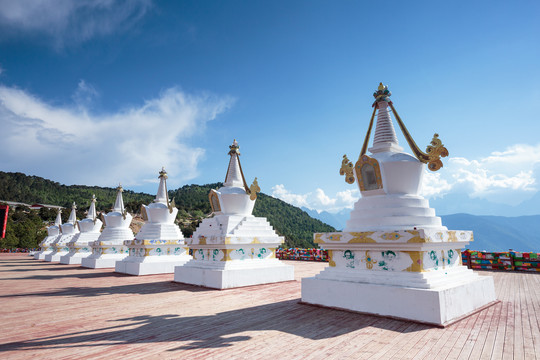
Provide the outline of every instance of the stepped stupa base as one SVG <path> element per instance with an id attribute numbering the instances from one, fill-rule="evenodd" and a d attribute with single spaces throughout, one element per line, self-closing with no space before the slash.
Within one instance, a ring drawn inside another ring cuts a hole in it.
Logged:
<path id="1" fill-rule="evenodd" d="M 128 256 L 122 260 L 115 263 L 115 272 L 133 275 L 147 275 L 154 274 L 173 273 L 176 266 L 182 266 L 193 258 L 188 255 L 184 240 L 142 240 L 136 239 L 134 240 L 128 240 L 124 241 L 124 246 L 128 248 Z"/>
<path id="2" fill-rule="evenodd" d="M 41 251 L 34 254 L 34 259 L 39 260 L 44 260 L 46 256 L 52 253 L 52 251 Z"/>
<path id="3" fill-rule="evenodd" d="M 88 252 L 84 253 L 74 253 L 76 254 L 69 253 L 65 255 L 60 258 L 60 263 L 69 265 L 72 264 L 81 264 L 82 260 L 87 257 L 91 255 L 91 252 Z"/>
<path id="4" fill-rule="evenodd" d="M 55 252 L 57 253 L 52 253 L 45 256 L 44 260 L 48 262 L 60 262 L 61 257 L 62 257 L 68 254 L 68 252 Z"/>
<path id="5" fill-rule="evenodd" d="M 175 271 L 175 267 L 182 266 L 192 259 L 189 255 L 180 256 L 168 255 L 163 256 L 147 257 L 142 258 L 140 257 L 133 257 L 129 256 L 120 261 L 116 261 L 115 266 L 115 272 L 133 275 L 148 275 L 157 274 L 172 273 Z"/>
<path id="6" fill-rule="evenodd" d="M 124 243 L 112 243 L 99 240 L 88 244 L 92 247 L 92 254 L 84 259 L 82 261 L 81 266 L 89 268 L 115 268 L 116 262 L 124 260 L 129 254 L 129 249 L 122 244 Z"/>
<path id="7" fill-rule="evenodd" d="M 73 245 L 68 245 L 70 250 L 67 255 L 62 256 L 60 259 L 60 264 L 81 264 L 82 259 L 87 257 L 92 254 L 90 246 L 87 244 L 83 245 L 81 244 Z"/>
<path id="8" fill-rule="evenodd" d="M 330 265 L 315 277 L 302 279 L 302 301 L 306 303 L 410 320 L 442 326 L 446 325 L 496 301 L 493 277 L 481 276 L 461 264 L 461 249 L 465 247 L 474 239 L 471 231 L 415 228 L 411 230 L 320 233 L 314 235 L 315 241 L 322 248 L 328 250 Z"/>
<path id="9" fill-rule="evenodd" d="M 175 268 L 174 282 L 177 282 L 202 286 L 210 288 L 221 289 L 233 288 L 294 280 L 294 267 L 283 263 L 276 259 L 270 260 L 241 260 L 234 264 L 228 263 L 215 265 L 206 261 L 200 261 L 194 260 L 183 266 Z"/>
<path id="10" fill-rule="evenodd" d="M 92 255 L 86 258 L 83 258 L 81 264 L 82 267 L 91 268 L 115 268 L 116 262 L 121 261 L 125 259 L 127 255 L 125 254 L 120 254 L 116 255 L 103 255 L 99 257 L 96 257 Z"/>
<path id="11" fill-rule="evenodd" d="M 454 321 L 496 302 L 493 277 L 479 276 L 464 283 L 427 289 L 333 280 L 313 278 L 302 278 L 302 302 L 309 304 L 320 305 L 333 308 L 337 308 L 415 321 L 440 326 L 448 325 Z"/>

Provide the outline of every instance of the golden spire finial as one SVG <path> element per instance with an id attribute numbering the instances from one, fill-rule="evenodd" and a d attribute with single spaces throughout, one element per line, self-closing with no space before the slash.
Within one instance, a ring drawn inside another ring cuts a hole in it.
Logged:
<path id="1" fill-rule="evenodd" d="M 238 140 L 234 139 L 233 144 L 229 146 L 230 150 L 228 154 L 231 155 L 234 153 L 240 155 L 238 142 L 236 141 Z"/>
<path id="2" fill-rule="evenodd" d="M 377 91 L 373 93 L 374 98 L 376 99 L 373 105 L 375 106 L 377 102 L 381 101 L 385 101 L 388 102 L 391 95 L 391 93 L 388 89 L 388 86 L 383 85 L 382 81 L 380 83 L 377 90 Z"/>
<path id="3" fill-rule="evenodd" d="M 161 171 L 159 173 L 160 177 L 159 175 L 159 178 L 163 178 L 162 177 L 166 179 L 168 178 L 167 173 L 164 168 L 164 166 L 163 166 Z"/>

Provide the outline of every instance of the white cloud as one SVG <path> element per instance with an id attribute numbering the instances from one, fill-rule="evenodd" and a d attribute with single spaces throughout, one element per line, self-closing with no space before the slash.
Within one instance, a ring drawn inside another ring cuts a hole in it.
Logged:
<path id="1" fill-rule="evenodd" d="M 325 193 L 323 189 L 317 188 L 314 192 L 310 192 L 303 194 L 295 194 L 286 189 L 283 184 L 272 186 L 272 196 L 280 199 L 288 203 L 298 207 L 305 207 L 316 210 L 320 212 L 323 211 L 336 212 L 345 208 L 351 208 L 358 199 L 360 195 L 359 190 L 347 190 L 336 193 L 335 197 L 331 198 Z"/>
<path id="2" fill-rule="evenodd" d="M 288 203 L 298 207 L 310 207 L 307 201 L 308 194 L 301 195 L 299 194 L 294 194 L 288 191 L 283 184 L 279 184 L 272 187 L 272 196 L 280 199 Z"/>
<path id="3" fill-rule="evenodd" d="M 442 178 L 441 173 L 441 169 L 437 172 L 426 171 L 423 178 L 422 195 L 427 198 L 438 197 L 442 196 L 449 192 L 452 188 L 452 186 L 446 179 Z"/>
<path id="4" fill-rule="evenodd" d="M 86 81 L 81 79 L 78 84 L 78 86 L 74 94 L 73 94 L 72 98 L 76 104 L 82 107 L 86 107 L 90 106 L 95 99 L 99 97 L 99 93 L 93 85 L 86 83 Z"/>
<path id="5" fill-rule="evenodd" d="M 33 173 L 68 184 L 72 183 L 109 186 L 120 181 L 126 185 L 138 185 L 145 179 L 155 179 L 162 165 L 170 173 L 169 182 L 172 187 L 197 176 L 197 165 L 204 153 L 204 149 L 189 145 L 190 138 L 204 130 L 206 123 L 228 109 L 235 101 L 229 97 L 218 97 L 207 94 L 197 95 L 187 94 L 176 88 L 167 89 L 158 96 L 143 103 L 114 113 L 95 115 L 81 102 L 75 106 L 53 106 L 22 90 L 0 85 L 0 127 L 2 131 L 3 147 L 0 165 L 3 170 Z M 82 81 L 77 89 L 86 91 L 93 88 Z"/>
<path id="6" fill-rule="evenodd" d="M 151 6 L 151 0 L 19 0 L 15 1 L 7 0 L 0 0 L 0 30 L 3 30 L 4 36 L 10 36 L 24 34 L 34 34 L 45 35 L 53 39 L 55 47 L 62 47 L 67 42 L 83 42 L 95 37 L 108 35 L 129 29 L 139 22 Z"/>
<path id="7" fill-rule="evenodd" d="M 502 151 L 495 151 L 486 157 L 472 160 L 460 157 L 449 158 L 443 168 L 436 173 L 426 171 L 426 175 L 424 179 L 423 195 L 427 197 L 440 197 L 450 193 L 465 193 L 473 198 L 483 198 L 495 202 L 515 205 L 531 196 L 539 190 L 538 185 L 540 179 L 536 178 L 539 173 L 534 171 L 540 166 L 540 144 L 534 145 L 518 144 L 509 147 Z"/>
<path id="8" fill-rule="evenodd" d="M 452 193 L 458 193 L 465 194 L 472 198 L 479 198 L 486 199 L 492 202 L 510 205 L 516 205 L 525 200 L 530 198 L 539 190 L 540 162 L 540 144 L 534 145 L 517 144 L 509 147 L 502 151 L 495 151 L 486 157 L 475 159 L 468 159 L 460 157 L 445 159 L 443 168 L 437 172 L 425 171 L 423 180 L 422 195 L 427 198 L 439 198 Z M 302 194 L 294 194 L 287 190 L 284 185 L 277 185 L 272 188 L 272 195 L 296 206 L 305 207 L 319 211 L 337 212 L 345 208 L 351 208 L 360 196 L 357 188 L 339 192 L 333 197 L 328 196 L 323 189 L 318 188 L 313 191 Z"/>

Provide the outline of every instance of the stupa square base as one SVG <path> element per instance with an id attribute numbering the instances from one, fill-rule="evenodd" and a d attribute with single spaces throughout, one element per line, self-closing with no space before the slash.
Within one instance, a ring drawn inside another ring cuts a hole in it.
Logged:
<path id="1" fill-rule="evenodd" d="M 39 260 L 44 260 L 46 255 L 48 255 L 52 253 L 51 251 L 41 251 L 34 254 L 34 259 Z"/>
<path id="2" fill-rule="evenodd" d="M 69 254 L 65 255 L 60 258 L 60 263 L 68 265 L 73 264 L 81 264 L 82 260 L 83 259 L 92 254 L 89 252 L 85 254 L 84 253 L 80 254 L 79 253 L 75 254 Z"/>
<path id="3" fill-rule="evenodd" d="M 157 274 L 172 273 L 175 271 L 175 267 L 184 265 L 186 263 L 191 260 L 191 256 L 187 255 L 182 256 L 156 256 L 140 258 L 142 257 L 133 257 L 129 256 L 121 261 L 116 261 L 115 266 L 115 272 L 133 275 L 146 275 Z"/>
<path id="4" fill-rule="evenodd" d="M 115 268 L 116 262 L 121 261 L 127 256 L 125 255 L 118 255 L 120 256 L 102 257 L 94 257 L 90 256 L 82 259 L 81 266 L 87 268 Z"/>
<path id="5" fill-rule="evenodd" d="M 58 252 L 56 253 L 52 253 L 45 256 L 44 260 L 48 262 L 59 262 L 62 256 L 69 254 L 66 252 Z"/>
<path id="6" fill-rule="evenodd" d="M 174 281 L 177 282 L 217 289 L 225 289 L 279 282 L 294 280 L 294 267 L 282 263 L 263 265 L 257 265 L 249 266 L 246 261 L 243 265 L 247 266 L 228 268 L 218 268 L 211 266 L 205 266 L 203 262 L 193 261 L 183 266 L 176 267 L 174 273 Z"/>
<path id="7" fill-rule="evenodd" d="M 444 326 L 477 310 L 496 302 L 493 278 L 486 276 L 479 276 L 464 283 L 427 289 L 352 282 L 321 279 L 314 277 L 302 279 L 302 293 L 301 298 L 304 303 L 349 310 L 416 321 L 439 326 Z"/>

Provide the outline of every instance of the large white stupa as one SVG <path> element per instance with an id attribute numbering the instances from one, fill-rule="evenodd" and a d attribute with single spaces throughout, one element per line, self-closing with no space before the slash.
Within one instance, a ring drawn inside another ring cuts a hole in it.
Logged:
<path id="1" fill-rule="evenodd" d="M 90 243 L 98 239 L 100 235 L 100 231 L 103 224 L 101 220 L 98 220 L 96 208 L 96 197 L 93 195 L 88 213 L 85 219 L 77 221 L 77 225 L 80 232 L 76 234 L 68 244 L 69 252 L 60 258 L 60 263 L 65 264 L 81 264 L 81 260 L 91 255 L 91 250 Z"/>
<path id="2" fill-rule="evenodd" d="M 211 190 L 209 197 L 214 216 L 203 220 L 188 242 L 189 247 L 193 252 L 194 259 L 183 266 L 175 268 L 174 281 L 214 288 L 221 289 L 276 282 L 294 280 L 294 266 L 287 265 L 275 258 L 275 249 L 284 241 L 284 237 L 278 236 L 265 218 L 254 217 L 252 213 L 259 189 L 256 178 L 250 188 L 246 184 L 239 158 L 240 153 L 238 144 L 235 140 L 229 148 L 230 160 L 224 184 L 219 190 Z"/>
<path id="3" fill-rule="evenodd" d="M 448 230 L 420 193 L 425 165 L 433 172 L 444 166 L 439 158 L 449 155 L 436 133 L 425 153 L 420 150 L 405 127 L 389 98 L 391 94 L 387 87 L 381 84 L 374 94 L 375 100 L 373 113 L 359 158 L 354 165 L 344 156 L 340 172 L 350 184 L 357 182 L 362 196 L 356 203 L 343 232 L 314 234 L 315 241 L 322 248 L 328 250 L 330 266 L 314 277 L 302 279 L 302 301 L 307 303 L 414 320 L 443 326 L 486 306 L 496 302 L 493 279 L 488 276 L 479 276 L 461 264 L 461 250 L 473 240 L 472 231 Z M 404 153 L 399 145 L 390 115 L 390 107 L 409 145 L 415 156 Z M 367 149 L 373 122 L 377 111 L 377 123 L 372 147 Z"/>
<path id="4" fill-rule="evenodd" d="M 52 245 L 61 235 L 60 231 L 61 219 L 61 208 L 58 208 L 56 218 L 54 224 L 48 227 L 47 228 L 47 235 L 40 244 L 40 250 L 34 254 L 34 259 L 44 260 L 45 256 L 51 254 L 55 249 Z"/>
<path id="5" fill-rule="evenodd" d="M 181 266 L 193 258 L 187 254 L 187 247 L 181 232 L 175 221 L 178 210 L 175 206 L 174 201 L 169 202 L 166 183 L 167 173 L 163 168 L 159 177 L 160 181 L 157 194 L 153 203 L 147 206 L 143 204 L 141 211 L 145 223 L 133 240 L 125 240 L 124 244 L 129 250 L 128 256 L 122 260 L 116 262 L 115 267 L 116 272 L 134 275 L 144 275 L 174 272 L 175 266 Z"/>
<path id="6" fill-rule="evenodd" d="M 66 223 L 60 225 L 61 234 L 51 245 L 53 251 L 45 256 L 44 260 L 51 262 L 59 262 L 61 257 L 68 254 L 69 251 L 68 244 L 79 231 L 77 226 L 76 211 L 77 207 L 74 201 L 70 215 Z"/>
<path id="7" fill-rule="evenodd" d="M 121 184 L 117 188 L 117 194 L 114 206 L 112 211 L 102 216 L 105 227 L 97 240 L 89 243 L 92 250 L 92 254 L 82 260 L 81 265 L 88 268 L 114 268 L 116 262 L 125 258 L 128 254 L 128 248 L 124 245 L 124 241 L 128 241 L 133 240 L 134 235 L 130 227 L 132 219 L 132 215 L 128 213 L 124 206 L 122 194 L 123 190 Z"/>

